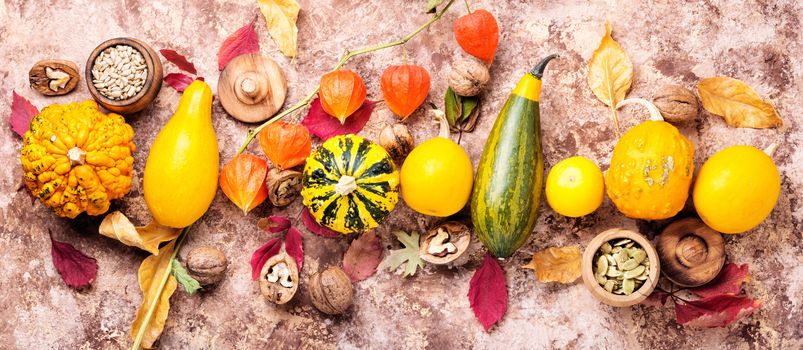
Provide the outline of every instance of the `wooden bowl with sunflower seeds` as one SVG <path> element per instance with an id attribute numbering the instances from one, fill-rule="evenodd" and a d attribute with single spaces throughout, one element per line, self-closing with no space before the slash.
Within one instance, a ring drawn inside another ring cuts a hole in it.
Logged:
<path id="1" fill-rule="evenodd" d="M 647 298 L 653 291 L 657 284 L 660 273 L 660 263 L 656 249 L 647 238 L 636 232 L 618 228 L 614 228 L 603 232 L 596 236 L 587 246 L 582 258 L 582 275 L 584 283 L 595 298 L 608 305 L 616 307 L 624 307 L 636 304 Z"/>

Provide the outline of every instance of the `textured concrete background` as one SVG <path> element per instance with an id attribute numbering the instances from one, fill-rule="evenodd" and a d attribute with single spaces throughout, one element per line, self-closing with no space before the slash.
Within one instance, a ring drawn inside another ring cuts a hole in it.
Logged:
<path id="1" fill-rule="evenodd" d="M 776 208 L 766 222 L 747 234 L 726 237 L 728 260 L 749 265 L 754 279 L 746 288 L 749 295 L 762 299 L 765 305 L 753 315 L 727 328 L 704 330 L 685 329 L 675 323 L 673 310 L 639 306 L 615 309 L 596 302 L 580 282 L 568 286 L 535 282 L 532 271 L 520 269 L 533 252 L 550 246 L 585 245 L 596 234 L 613 226 L 638 229 L 652 238 L 667 222 L 638 222 L 622 217 L 608 200 L 595 214 L 581 219 L 562 218 L 545 206 L 530 242 L 505 263 L 510 300 L 504 320 L 488 334 L 473 317 L 466 295 L 476 263 L 454 270 L 429 267 L 409 280 L 383 271 L 355 286 L 355 304 L 346 316 L 325 317 L 311 306 L 305 284 L 290 304 L 278 307 L 261 299 L 257 284 L 250 280 L 249 256 L 267 237 L 254 226 L 259 217 L 273 214 L 299 217 L 301 202 L 281 210 L 264 204 L 246 217 L 219 192 L 209 212 L 195 225 L 182 256 L 193 246 L 208 244 L 223 248 L 231 263 L 227 277 L 218 287 L 189 298 L 180 289 L 171 299 L 172 307 L 160 346 L 171 349 L 320 348 L 652 348 L 803 348 L 803 249 L 800 244 L 803 225 L 803 135 L 800 116 L 802 79 L 801 16 L 803 5 L 795 1 L 738 1 L 712 0 L 679 4 L 675 1 L 641 2 L 529 1 L 471 1 L 473 8 L 486 8 L 496 15 L 501 27 L 501 38 L 478 129 L 461 140 L 475 164 L 497 112 L 520 75 L 541 57 L 554 51 L 564 57 L 548 66 L 542 97 L 542 123 L 547 167 L 575 154 L 591 157 L 606 170 L 615 138 L 608 111 L 586 87 L 586 63 L 601 38 L 606 17 L 613 23 L 614 34 L 635 64 L 635 80 L 629 96 L 649 98 L 665 82 L 692 86 L 701 78 L 722 74 L 742 79 L 775 104 L 786 124 L 783 130 L 731 129 L 719 118 L 703 113 L 698 125 L 681 129 L 695 144 L 696 167 L 716 151 L 734 144 L 764 145 L 780 142 L 775 158 L 782 175 L 782 192 Z M 6 126 L 0 128 L 0 157 L 5 165 L 0 171 L 0 264 L 2 268 L 0 303 L 0 348 L 43 349 L 112 349 L 130 346 L 129 328 L 141 299 L 135 273 L 145 253 L 97 234 L 100 218 L 59 219 L 18 189 L 22 172 L 17 160 L 22 141 Z M 5 0 L 0 5 L 0 115 L 7 116 L 13 89 L 40 107 L 90 98 L 83 81 L 75 92 L 63 97 L 45 98 L 27 87 L 27 71 L 38 59 L 59 58 L 75 61 L 81 69 L 94 46 L 111 37 L 132 36 L 150 43 L 155 49 L 174 49 L 188 56 L 214 89 L 218 78 L 216 51 L 223 39 L 257 14 L 255 1 L 115 1 Z M 288 104 L 300 99 L 337 60 L 344 49 L 393 40 L 428 20 L 421 9 L 426 1 L 303 0 L 299 24 L 299 57 L 292 61 L 282 57 L 268 36 L 261 18 L 258 28 L 262 52 L 275 58 L 286 71 L 289 88 Z M 441 21 L 407 45 L 408 60 L 429 68 L 433 82 L 429 101 L 441 106 L 450 61 L 462 54 L 452 35 L 451 22 L 466 11 L 459 2 Z M 180 95 L 166 86 L 150 108 L 128 119 L 136 131 L 136 174 L 133 190 L 115 206 L 141 224 L 150 219 L 141 193 L 141 174 L 153 137 L 172 114 Z M 74 292 L 62 282 L 51 262 L 47 230 L 99 260 L 99 276 L 88 291 Z M 349 239 L 326 239 L 304 232 L 305 260 L 301 283 L 318 269 L 340 263 Z M 348 66 L 362 74 L 372 99 L 379 99 L 378 77 L 387 64 L 402 62 L 401 47 L 354 59 Z M 249 126 L 231 119 L 216 101 L 213 115 L 223 161 L 231 158 Z M 391 230 L 425 230 L 434 220 L 414 214 L 402 203 L 378 231 L 385 247 L 396 246 Z M 407 121 L 419 142 L 436 133 L 434 126 L 419 115 Z M 362 134 L 373 138 L 391 117 L 385 108 L 378 109 Z M 625 129 L 645 118 L 642 110 L 626 109 L 621 113 Z M 167 73 L 178 70 L 166 63 Z"/>

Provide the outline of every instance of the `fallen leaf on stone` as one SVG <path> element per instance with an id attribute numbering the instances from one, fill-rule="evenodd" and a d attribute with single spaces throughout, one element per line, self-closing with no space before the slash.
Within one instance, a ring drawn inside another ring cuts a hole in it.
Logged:
<path id="1" fill-rule="evenodd" d="M 552 247 L 539 251 L 534 254 L 530 263 L 521 267 L 535 270 L 536 278 L 541 282 L 557 282 L 565 284 L 571 283 L 581 276 L 581 253 L 579 247 Z"/>
<path id="2" fill-rule="evenodd" d="M 81 288 L 89 285 L 96 278 L 98 267 L 96 259 L 86 255 L 68 243 L 58 241 L 53 238 L 52 232 L 48 230 L 51 243 L 51 250 L 52 262 L 66 284 L 73 288 Z"/>
<path id="3" fill-rule="evenodd" d="M 147 327 L 141 342 L 143 348 L 152 348 L 154 343 L 160 336 L 164 328 L 170 307 L 169 299 L 177 288 L 177 280 L 172 274 L 172 255 L 175 244 L 175 240 L 160 249 L 158 255 L 152 255 L 144 259 L 138 271 L 138 282 L 143 295 L 143 299 L 131 328 L 131 333 L 132 340 L 136 340 L 138 333 L 142 327 Z M 149 307 L 156 300 L 156 306 L 148 323 L 144 323 Z M 160 294 L 159 289 L 161 282 L 166 277 L 167 281 Z"/>
<path id="4" fill-rule="evenodd" d="M 303 265 L 303 243 L 300 231 L 294 228 L 290 228 L 285 236 L 285 249 L 286 253 L 294 259 L 296 263 L 298 270 L 300 271 Z"/>
<path id="5" fill-rule="evenodd" d="M 280 233 L 287 230 L 291 227 L 291 223 L 290 219 L 285 216 L 271 216 L 266 218 L 262 218 L 257 222 L 257 226 L 261 229 L 267 232 L 272 233 Z"/>
<path id="6" fill-rule="evenodd" d="M 160 255 L 159 245 L 163 242 L 173 240 L 180 235 L 181 229 L 173 228 L 161 225 L 153 221 L 145 226 L 135 226 L 124 214 L 119 211 L 114 211 L 106 216 L 101 223 L 99 229 L 99 233 L 103 235 L 117 240 L 124 244 L 142 249 L 149 252 L 154 255 Z"/>
<path id="7" fill-rule="evenodd" d="M 675 305 L 677 322 L 685 326 L 710 328 L 715 327 L 723 327 L 729 325 L 750 314 L 761 306 L 762 302 L 751 299 L 745 296 L 737 296 L 729 294 L 724 294 L 680 303 Z"/>
<path id="8" fill-rule="evenodd" d="M 769 128 L 782 126 L 783 122 L 774 107 L 749 86 L 742 81 L 728 77 L 705 78 L 698 83 L 697 88 L 703 108 L 710 113 L 723 117 L 728 125 L 735 127 L 758 128 Z"/>
<path id="9" fill-rule="evenodd" d="M 270 240 L 266 243 L 257 249 L 252 255 L 250 262 L 251 267 L 252 271 L 252 280 L 257 280 L 264 265 L 271 257 L 279 253 L 281 246 L 281 239 L 277 237 Z"/>
<path id="10" fill-rule="evenodd" d="M 322 107 L 319 98 L 315 98 L 311 104 L 308 113 L 303 120 L 301 124 L 307 127 L 310 132 L 322 140 L 326 140 L 334 136 L 349 134 L 356 134 L 363 129 L 369 120 L 376 102 L 368 100 L 364 101 L 362 106 L 353 113 L 342 125 L 337 118 L 326 113 Z"/>
<path id="11" fill-rule="evenodd" d="M 174 64 L 180 69 L 190 73 L 194 75 L 198 73 L 193 63 L 189 62 L 186 57 L 177 53 L 175 50 L 163 49 L 159 51 L 166 60 Z"/>
<path id="12" fill-rule="evenodd" d="M 506 281 L 504 272 L 498 262 L 491 255 L 486 253 L 483 263 L 480 267 L 474 274 L 470 282 L 470 286 L 468 294 L 470 305 L 476 317 L 487 332 L 491 326 L 499 321 L 505 313 L 507 305 L 507 296 Z"/>
<path id="13" fill-rule="evenodd" d="M 25 132 L 29 130 L 31 119 L 39 113 L 38 109 L 34 106 L 26 99 L 13 91 L 12 94 L 13 97 L 11 107 L 11 113 L 9 117 L 9 121 L 13 130 L 20 136 L 24 136 Z"/>
<path id="14" fill-rule="evenodd" d="M 406 233 L 398 230 L 395 234 L 397 239 L 403 244 L 404 248 L 396 250 L 392 250 L 389 255 L 384 259 L 380 265 L 380 269 L 387 269 L 392 272 L 397 270 L 402 264 L 406 264 L 402 273 L 403 277 L 414 275 L 419 267 L 423 268 L 424 263 L 419 254 L 419 246 L 420 234 L 416 232 Z"/>
<path id="15" fill-rule="evenodd" d="M 283 54 L 289 57 L 295 57 L 297 52 L 297 37 L 298 29 L 296 25 L 300 8 L 299 3 L 295 0 L 258 0 L 258 4 L 262 13 L 265 18 L 268 31 L 279 49 Z"/>
<path id="16" fill-rule="evenodd" d="M 253 20 L 236 31 L 226 38 L 219 49 L 217 54 L 218 60 L 218 67 L 221 71 L 225 68 L 226 64 L 234 58 L 240 55 L 250 53 L 255 53 L 259 52 L 259 44 L 258 37 L 255 31 L 254 27 L 257 17 L 255 16 Z"/>
<path id="17" fill-rule="evenodd" d="M 691 292 L 703 298 L 717 295 L 728 294 L 736 295 L 740 293 L 743 284 L 750 281 L 750 277 L 747 264 L 738 265 L 731 263 L 726 263 L 723 267 L 719 274 L 710 282 L 702 286 L 689 289 Z"/>
<path id="18" fill-rule="evenodd" d="M 302 222 L 306 229 L 312 233 L 322 237 L 329 238 L 336 238 L 343 235 L 319 224 L 309 212 L 305 207 L 302 213 Z"/>
<path id="19" fill-rule="evenodd" d="M 589 62 L 588 67 L 587 80 L 590 88 L 597 98 L 602 102 L 611 108 L 613 123 L 618 133 L 619 127 L 618 115 L 615 107 L 619 101 L 623 100 L 631 86 L 633 75 L 633 65 L 625 51 L 619 45 L 611 36 L 612 30 L 610 23 L 606 21 L 605 26 L 606 32 L 600 43 L 599 47 L 595 50 Z"/>
<path id="20" fill-rule="evenodd" d="M 641 304 L 652 306 L 661 307 L 665 306 L 670 295 L 669 293 L 659 290 L 654 290 L 651 294 L 640 303 Z"/>
<path id="21" fill-rule="evenodd" d="M 172 259 L 171 272 L 173 277 L 177 280 L 178 284 L 182 285 L 186 293 L 191 296 L 195 294 L 201 287 L 200 283 L 192 277 L 189 274 L 177 259 Z"/>
<path id="22" fill-rule="evenodd" d="M 163 82 L 179 92 L 183 92 L 194 80 L 193 78 L 182 73 L 169 73 L 163 77 Z"/>
<path id="23" fill-rule="evenodd" d="M 375 273 L 378 265 L 381 261 L 382 249 L 378 238 L 374 231 L 370 231 L 361 234 L 358 238 L 352 241 L 343 258 L 343 269 L 350 278 L 352 282 L 357 282 L 366 279 Z"/>

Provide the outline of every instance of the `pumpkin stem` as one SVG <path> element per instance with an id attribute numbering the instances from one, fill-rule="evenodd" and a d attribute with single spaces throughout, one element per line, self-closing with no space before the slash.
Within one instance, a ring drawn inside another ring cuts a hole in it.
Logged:
<path id="1" fill-rule="evenodd" d="M 629 98 L 631 99 L 626 99 L 617 103 L 614 109 L 619 109 L 624 106 L 629 105 L 636 104 L 644 106 L 648 110 L 650 114 L 649 120 L 660 121 L 664 120 L 660 112 L 656 106 L 651 102 L 641 98 Z"/>
<path id="2" fill-rule="evenodd" d="M 433 115 L 436 121 L 439 125 L 439 132 L 437 137 L 449 138 L 450 134 L 450 127 L 447 119 L 444 112 L 438 109 L 430 109 L 430 111 Z"/>
<path id="3" fill-rule="evenodd" d="M 777 149 L 778 148 L 778 144 L 774 142 L 767 147 L 762 151 L 766 154 L 771 157 L 772 157 L 774 153 Z"/>
<path id="4" fill-rule="evenodd" d="M 552 60 L 559 57 L 560 56 L 556 54 L 552 54 L 544 58 L 532 69 L 530 73 L 539 79 L 541 79 L 543 75 L 545 69 L 548 63 Z"/>
<path id="5" fill-rule="evenodd" d="M 74 147 L 67 151 L 68 160 L 69 159 L 72 167 L 73 166 L 79 165 L 83 165 L 85 164 L 86 152 L 78 147 Z"/>
<path id="6" fill-rule="evenodd" d="M 334 189 L 338 195 L 345 196 L 356 190 L 357 187 L 356 182 L 354 177 L 346 175 L 342 175 Z"/>

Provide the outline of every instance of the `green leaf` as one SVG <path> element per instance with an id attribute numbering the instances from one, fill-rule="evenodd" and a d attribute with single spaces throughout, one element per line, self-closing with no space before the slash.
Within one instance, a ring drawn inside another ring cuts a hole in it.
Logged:
<path id="1" fill-rule="evenodd" d="M 479 104 L 479 98 L 476 96 L 469 97 L 461 97 L 462 112 L 460 118 L 457 122 L 462 123 L 470 118 L 467 118 L 476 111 Z"/>
<path id="2" fill-rule="evenodd" d="M 386 268 L 391 271 L 397 270 L 402 264 L 406 263 L 403 273 L 404 278 L 405 277 L 414 275 L 419 267 L 423 268 L 424 264 L 423 260 L 419 257 L 419 244 L 420 234 L 416 232 L 406 233 L 398 230 L 395 234 L 397 238 L 404 246 L 404 248 L 391 251 L 389 256 L 380 264 L 380 269 L 384 269 Z"/>
<path id="3" fill-rule="evenodd" d="M 445 112 L 447 120 L 449 123 L 450 127 L 455 127 L 458 119 L 462 117 L 462 110 L 461 97 L 458 95 L 449 87 L 446 92 L 444 99 L 445 107 Z"/>
<path id="4" fill-rule="evenodd" d="M 201 287 L 200 283 L 188 274 L 188 273 L 178 260 L 174 259 L 172 261 L 172 274 L 176 279 L 179 284 L 181 284 L 187 294 L 191 296 L 198 291 Z"/>
<path id="5" fill-rule="evenodd" d="M 426 13 L 435 13 L 437 9 L 436 8 L 445 0 L 428 0 L 427 4 L 426 5 Z"/>

